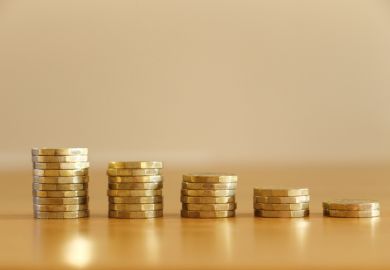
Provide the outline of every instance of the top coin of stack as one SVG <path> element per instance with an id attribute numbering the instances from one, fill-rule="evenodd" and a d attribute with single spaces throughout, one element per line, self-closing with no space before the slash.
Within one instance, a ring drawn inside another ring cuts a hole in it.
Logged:
<path id="1" fill-rule="evenodd" d="M 35 218 L 80 218 L 89 216 L 88 203 L 88 170 L 89 166 L 88 157 L 88 148 L 32 148 L 33 174 L 33 206 Z"/>
<path id="2" fill-rule="evenodd" d="M 108 186 L 109 206 L 109 217 L 114 218 L 154 218 L 163 216 L 163 199 L 162 194 L 163 182 L 163 178 L 160 174 L 160 171 L 163 167 L 163 163 L 158 161 L 126 161 L 124 162 L 110 162 L 107 171 L 109 183 Z"/>
<path id="3" fill-rule="evenodd" d="M 309 203 L 310 199 L 309 194 L 309 190 L 306 188 L 254 188 L 254 202 L 255 216 L 262 217 L 304 217 L 309 215 Z"/>
<path id="4" fill-rule="evenodd" d="M 324 216 L 344 218 L 351 218 L 356 217 L 354 218 L 367 217 L 376 217 L 380 216 L 380 206 L 379 202 L 370 200 L 345 199 L 340 200 L 331 200 L 323 202 L 323 212 Z"/>
<path id="5" fill-rule="evenodd" d="M 235 200 L 236 188 L 238 179 L 236 175 L 230 174 L 187 174 L 183 176 L 181 195 L 182 208 L 181 216 L 189 218 L 216 218 L 231 217 L 235 216 L 235 210 L 237 206 Z"/>

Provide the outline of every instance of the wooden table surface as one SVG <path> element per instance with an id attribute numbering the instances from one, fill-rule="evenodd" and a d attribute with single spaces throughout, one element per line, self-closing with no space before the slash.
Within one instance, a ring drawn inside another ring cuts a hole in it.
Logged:
<path id="1" fill-rule="evenodd" d="M 32 218 L 31 201 L 31 170 L 2 170 L 0 176 L 9 191 L 3 189 L 4 194 L 0 199 L 0 269 L 59 269 L 63 268 L 94 269 L 297 269 L 390 269 L 390 192 L 389 188 L 390 168 L 385 166 L 357 167 L 240 168 L 232 168 L 239 175 L 238 202 L 238 214 L 236 218 L 209 220 L 181 219 L 179 213 L 180 174 L 188 171 L 176 168 L 166 169 L 164 186 L 165 214 L 164 218 L 144 220 L 119 220 L 106 218 L 107 202 L 105 191 L 107 182 L 103 169 L 91 169 L 90 196 L 91 217 L 87 219 L 71 220 L 36 220 Z M 254 218 L 252 212 L 252 187 L 270 185 L 307 186 L 311 192 L 311 216 L 307 218 L 281 219 Z M 381 218 L 363 219 L 342 219 L 321 217 L 321 201 L 328 198 L 371 198 L 381 201 L 382 213 Z M 228 170 L 222 165 L 219 169 Z"/>

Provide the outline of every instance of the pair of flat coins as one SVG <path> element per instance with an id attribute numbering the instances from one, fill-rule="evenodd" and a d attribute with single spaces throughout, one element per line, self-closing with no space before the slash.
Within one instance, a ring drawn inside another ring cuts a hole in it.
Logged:
<path id="1" fill-rule="evenodd" d="M 258 217 L 279 218 L 285 218 L 304 217 L 309 216 L 309 204 L 310 200 L 309 191 L 307 188 L 254 188 L 254 215 Z"/>
<path id="2" fill-rule="evenodd" d="M 155 218 L 163 216 L 163 198 L 162 194 L 163 182 L 163 178 L 159 172 L 163 167 L 163 163 L 159 161 L 125 161 L 123 162 L 110 162 L 107 169 L 108 181 L 108 189 L 107 194 L 109 198 L 109 208 L 108 217 L 113 218 L 138 219 L 139 218 Z"/>
<path id="3" fill-rule="evenodd" d="M 323 212 L 324 216 L 343 218 L 363 218 L 380 217 L 380 206 L 379 202 L 370 200 L 348 199 L 343 199 L 341 200 L 331 200 L 323 202 Z"/>
<path id="4" fill-rule="evenodd" d="M 206 173 L 204 174 L 189 174 L 183 175 L 181 194 L 181 199 L 182 205 L 181 216 L 188 218 L 223 218 L 235 216 L 235 212 L 237 205 L 235 201 L 235 197 L 238 177 L 233 174 L 214 174 Z"/>
<path id="5" fill-rule="evenodd" d="M 67 218 L 80 218 L 89 216 L 88 199 L 88 180 L 89 182 L 88 171 L 89 166 L 88 157 L 88 148 L 32 148 L 33 175 L 33 180 L 32 187 L 34 218 L 62 219 Z"/>

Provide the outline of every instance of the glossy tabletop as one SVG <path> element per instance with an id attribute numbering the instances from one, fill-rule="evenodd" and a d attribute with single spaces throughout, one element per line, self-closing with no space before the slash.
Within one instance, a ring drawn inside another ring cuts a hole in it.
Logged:
<path id="1" fill-rule="evenodd" d="M 166 170 L 164 192 L 165 202 L 165 214 L 163 218 L 144 220 L 128 220 L 110 219 L 106 218 L 107 200 L 105 195 L 106 181 L 104 170 L 91 170 L 90 194 L 91 200 L 90 206 L 92 215 L 89 219 L 69 220 L 36 220 L 31 217 L 31 179 L 29 170 L 1 172 L 2 179 L 9 179 L 10 188 L 18 194 L 5 193 L 1 198 L 0 235 L 0 269 L 57 269 L 64 268 L 89 269 L 277 269 L 390 269 L 390 197 L 388 180 L 390 176 L 390 168 L 384 167 L 355 168 L 273 168 L 253 169 L 237 168 L 239 179 L 237 217 L 226 219 L 184 219 L 179 216 L 180 169 Z M 312 195 L 311 206 L 312 213 L 309 218 L 281 219 L 254 218 L 252 212 L 252 186 L 269 185 L 284 185 L 309 187 Z M 327 198 L 340 198 L 340 197 L 380 199 L 382 210 L 382 218 L 342 219 L 321 217 L 321 201 Z"/>

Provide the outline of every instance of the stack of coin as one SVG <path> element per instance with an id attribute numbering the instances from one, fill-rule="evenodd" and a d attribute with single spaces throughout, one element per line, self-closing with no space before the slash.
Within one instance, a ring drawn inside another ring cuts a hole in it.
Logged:
<path id="1" fill-rule="evenodd" d="M 183 178 L 181 194 L 181 199 L 182 205 L 181 216 L 188 218 L 222 218 L 235 216 L 235 210 L 237 206 L 235 200 L 236 188 L 238 179 L 236 175 L 230 174 L 185 174 Z"/>
<path id="2" fill-rule="evenodd" d="M 32 148 L 33 174 L 33 209 L 35 218 L 48 218 L 52 219 L 63 218 L 80 218 L 89 216 L 88 203 L 88 180 L 89 182 L 88 171 L 89 166 L 88 157 L 88 148 Z"/>
<path id="3" fill-rule="evenodd" d="M 112 218 L 126 218 L 130 219 L 145 218 L 154 218 L 163 216 L 163 199 L 162 194 L 163 182 L 163 178 L 160 174 L 160 170 L 163 168 L 163 163 L 158 161 L 131 161 L 127 162 L 110 162 L 107 172 L 108 176 L 108 186 L 109 208 L 108 216 Z"/>
<path id="4" fill-rule="evenodd" d="M 379 202 L 370 200 L 345 199 L 340 200 L 332 200 L 323 202 L 323 212 L 324 216 L 344 218 L 351 218 L 356 217 L 354 218 L 369 217 L 376 217 L 380 216 L 380 206 Z"/>
<path id="5" fill-rule="evenodd" d="M 309 200 L 310 202 L 309 190 L 306 188 L 254 188 L 254 215 L 260 217 L 269 217 L 280 218 L 284 217 L 288 218 L 297 217 L 305 217 L 309 215 Z"/>

